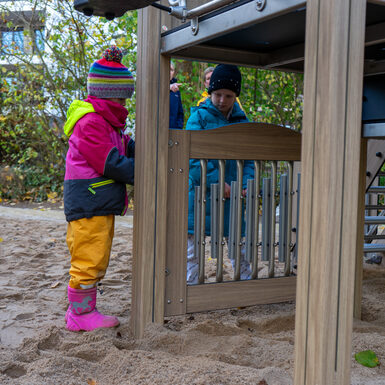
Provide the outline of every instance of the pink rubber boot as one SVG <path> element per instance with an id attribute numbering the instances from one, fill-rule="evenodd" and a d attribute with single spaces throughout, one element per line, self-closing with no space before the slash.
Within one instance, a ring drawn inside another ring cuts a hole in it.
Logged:
<path id="1" fill-rule="evenodd" d="M 119 320 L 113 316 L 107 316 L 98 312 L 96 308 L 96 298 L 97 290 L 96 288 L 86 289 L 74 289 L 68 286 L 68 293 L 69 307 L 66 313 L 66 326 L 69 331 L 91 331 L 98 328 L 109 328 L 119 325 Z"/>

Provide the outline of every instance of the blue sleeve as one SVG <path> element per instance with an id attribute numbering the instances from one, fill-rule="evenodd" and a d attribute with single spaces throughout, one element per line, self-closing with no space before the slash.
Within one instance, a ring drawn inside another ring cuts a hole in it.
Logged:
<path id="1" fill-rule="evenodd" d="M 204 129 L 203 121 L 202 120 L 199 110 L 196 111 L 192 113 L 192 114 L 188 120 L 186 126 L 186 130 L 199 130 Z"/>
<path id="2" fill-rule="evenodd" d="M 105 164 L 104 171 L 103 175 L 116 181 L 128 184 L 134 184 L 134 164 L 135 166 L 134 158 L 129 158 L 123 155 L 119 155 L 118 149 L 115 146 L 110 152 L 107 157 Z"/>

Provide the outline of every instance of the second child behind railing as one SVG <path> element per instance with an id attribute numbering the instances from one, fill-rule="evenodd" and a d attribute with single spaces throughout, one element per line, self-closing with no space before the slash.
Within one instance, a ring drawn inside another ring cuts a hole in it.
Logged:
<path id="1" fill-rule="evenodd" d="M 232 65 L 218 65 L 212 73 L 208 90 L 209 98 L 198 106 L 192 108 L 192 113 L 186 125 L 186 130 L 198 130 L 213 129 L 231 124 L 248 122 L 247 117 L 236 102 L 241 90 L 241 74 L 238 68 Z M 189 187 L 188 237 L 187 264 L 187 284 L 198 284 L 199 265 L 198 257 L 194 252 L 194 206 L 195 186 L 200 186 L 200 163 L 198 159 L 190 159 Z M 231 182 L 236 180 L 237 168 L 235 160 L 230 160 L 226 162 L 225 175 L 225 188 L 224 195 L 226 199 L 224 211 L 224 237 L 228 243 L 228 238 L 230 203 Z M 207 186 L 218 182 L 218 160 L 209 160 L 207 166 Z M 243 195 L 246 195 L 247 179 L 254 179 L 254 167 L 252 161 L 245 161 L 244 164 L 242 185 Z M 240 279 L 251 279 L 250 263 L 245 260 L 245 247 L 241 246 Z M 206 223 L 205 234 L 210 236 L 210 204 L 206 204 Z M 206 198 L 209 202 L 209 188 Z M 234 268 L 235 261 L 231 260 Z"/>

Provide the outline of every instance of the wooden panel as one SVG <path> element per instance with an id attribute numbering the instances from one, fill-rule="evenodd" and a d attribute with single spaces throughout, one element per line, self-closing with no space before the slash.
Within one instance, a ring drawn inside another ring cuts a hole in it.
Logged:
<path id="1" fill-rule="evenodd" d="M 178 130 L 169 130 L 168 171 L 167 219 L 166 271 L 165 312 L 166 316 L 173 314 L 186 314 L 186 266 L 187 262 L 188 198 L 189 158 L 188 158 L 190 142 L 190 131 Z"/>
<path id="2" fill-rule="evenodd" d="M 164 266 L 165 250 L 165 242 L 161 240 L 165 235 L 165 223 L 166 192 L 165 178 L 167 166 L 167 157 L 162 152 L 166 151 L 168 138 L 168 95 L 164 97 L 169 89 L 169 68 L 165 68 L 165 62 L 160 62 L 159 38 L 160 22 L 160 11 L 152 7 L 148 7 L 138 12 L 138 48 L 136 94 L 137 101 L 136 122 L 135 196 L 133 250 L 133 283 L 132 296 L 131 327 L 136 337 L 141 337 L 146 325 L 151 322 L 163 322 L 163 314 L 160 314 L 159 307 L 163 310 L 164 284 L 164 276 L 157 274 L 157 268 Z M 158 291 L 161 291 L 160 302 L 154 304 L 154 295 L 158 297 Z M 159 108 L 158 103 L 161 95 L 165 104 L 163 108 Z M 161 64 L 161 81 L 158 77 Z"/>
<path id="3" fill-rule="evenodd" d="M 303 133 L 299 251 L 296 321 L 294 385 L 350 385 L 351 342 L 354 289 L 354 275 L 357 241 L 360 153 L 365 14 L 366 0 L 343 0 L 335 1 L 307 0 Z"/>
<path id="4" fill-rule="evenodd" d="M 295 299 L 295 295 L 296 277 L 284 277 L 280 278 L 230 282 L 187 286 L 187 313 L 220 309 L 243 306 L 250 306 L 258 304 L 278 303 L 293 300 Z"/>
<path id="5" fill-rule="evenodd" d="M 301 148 L 301 134 L 287 128 L 275 125 L 259 123 L 240 123 L 211 130 L 191 131 L 191 143 L 190 158 L 196 158 L 219 159 L 270 160 L 300 160 Z"/>
<path id="6" fill-rule="evenodd" d="M 157 169 L 156 180 L 152 182 L 156 183 L 156 191 L 155 230 L 154 228 L 155 246 L 154 275 L 154 299 L 153 322 L 159 323 L 163 324 L 164 318 L 165 271 L 167 235 L 168 230 L 167 225 L 167 172 L 168 156 L 167 152 L 168 144 L 169 118 L 169 94 L 170 58 L 161 55 L 159 66 L 160 81 L 159 92 L 159 108 L 158 112 L 159 116 L 157 146 Z M 150 127 L 147 133 L 149 135 L 154 135 Z"/>

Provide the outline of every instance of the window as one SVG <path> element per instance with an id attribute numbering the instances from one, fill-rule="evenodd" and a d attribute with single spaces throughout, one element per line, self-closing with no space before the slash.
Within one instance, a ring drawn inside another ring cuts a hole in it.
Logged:
<path id="1" fill-rule="evenodd" d="M 35 41 L 35 46 L 38 52 L 39 51 L 44 51 L 44 29 L 37 29 L 34 31 Z"/>
<path id="2" fill-rule="evenodd" d="M 1 48 L 3 53 L 11 53 L 15 51 L 22 52 L 24 52 L 24 37 L 23 30 L 13 30 L 11 31 L 2 31 L 1 34 Z"/>

